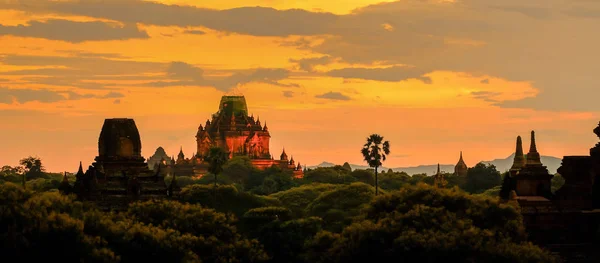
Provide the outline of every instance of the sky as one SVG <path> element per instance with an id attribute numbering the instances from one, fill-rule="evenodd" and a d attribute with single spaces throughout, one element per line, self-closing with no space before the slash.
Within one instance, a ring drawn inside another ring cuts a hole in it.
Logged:
<path id="1" fill-rule="evenodd" d="M 371 0 L 201 0 L 78 0 L 0 0 L 0 147 L 0 165 L 17 165 L 19 159 L 32 155 L 41 158 L 48 171 L 76 171 L 79 161 L 88 166 L 97 154 L 98 137 L 105 118 L 134 118 L 141 136 L 143 156 L 147 158 L 161 145 L 169 155 L 176 155 L 181 147 L 188 157 L 194 152 L 196 128 L 217 111 L 220 97 L 225 94 L 245 94 L 250 113 L 268 125 L 271 135 L 271 153 L 278 157 L 282 148 L 297 161 L 310 166 L 325 162 L 363 164 L 360 150 L 369 134 L 379 133 L 392 145 L 385 167 L 414 166 L 424 164 L 455 164 L 462 150 L 466 164 L 473 167 L 478 161 L 506 157 L 514 152 L 516 136 L 521 135 L 527 152 L 530 131 L 535 130 L 538 151 L 548 156 L 586 155 L 598 139 L 592 132 L 600 119 L 600 81 L 597 77 L 600 40 L 600 0 L 407 0 L 393 1 Z"/>

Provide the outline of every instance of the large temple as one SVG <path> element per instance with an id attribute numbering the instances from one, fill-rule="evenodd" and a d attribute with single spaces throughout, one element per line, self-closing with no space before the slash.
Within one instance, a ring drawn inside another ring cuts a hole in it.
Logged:
<path id="1" fill-rule="evenodd" d="M 517 137 L 516 150 L 513 164 L 510 170 L 509 177 L 505 179 L 501 193 L 501 198 L 518 205 L 531 240 L 536 243 L 557 252 L 570 261 L 576 259 L 582 262 L 600 262 L 600 251 L 597 250 L 598 234 L 600 230 L 600 143 L 590 150 L 590 156 L 563 156 L 562 165 L 557 171 L 565 180 L 565 184 L 553 193 L 551 191 L 551 180 L 552 176 L 541 162 L 535 139 L 535 134 L 532 130 L 529 153 L 525 157 L 523 153 L 521 136 Z M 600 124 L 593 131 L 600 138 Z"/>
<path id="2" fill-rule="evenodd" d="M 223 96 L 219 105 L 219 109 L 204 125 L 200 124 L 195 135 L 196 141 L 196 153 L 192 154 L 190 158 L 186 158 L 181 148 L 176 160 L 173 156 L 170 161 L 163 157 L 159 162 L 166 166 L 165 173 L 176 173 L 180 175 L 202 176 L 207 173 L 208 166 L 204 161 L 208 152 L 211 147 L 221 147 L 229 154 L 229 158 L 237 156 L 246 156 L 250 158 L 253 165 L 260 169 L 264 169 L 275 166 L 293 173 L 294 177 L 299 178 L 303 177 L 303 170 L 301 164 L 296 162 L 292 156 L 288 157 L 284 148 L 278 159 L 274 158 L 270 152 L 270 141 L 271 135 L 266 123 L 262 124 L 259 117 L 255 119 L 253 115 L 249 115 L 246 101 L 244 96 Z M 154 156 L 150 158 L 159 159 Z"/>
<path id="3" fill-rule="evenodd" d="M 60 189 L 62 193 L 74 193 L 79 200 L 90 201 L 97 204 L 100 209 L 107 210 L 125 210 L 129 202 L 175 197 L 180 190 L 175 177 L 167 184 L 159 169 L 155 172 L 151 171 L 141 154 L 141 139 L 136 125 L 133 119 L 126 119 L 106 119 L 100 134 L 98 144 L 98 155 L 85 172 L 81 163 L 79 167 L 73 187 L 69 185 L 66 174 Z"/>

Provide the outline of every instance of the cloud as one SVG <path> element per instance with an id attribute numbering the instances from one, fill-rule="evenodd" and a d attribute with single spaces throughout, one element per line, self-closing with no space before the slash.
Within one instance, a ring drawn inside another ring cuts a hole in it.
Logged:
<path id="1" fill-rule="evenodd" d="M 76 75 L 82 77 L 101 75 L 126 75 L 139 74 L 140 72 L 151 73 L 156 73 L 164 71 L 165 63 L 128 60 L 116 60 L 106 57 L 106 54 L 100 53 L 100 55 L 72 56 L 46 56 L 26 55 L 6 54 L 0 55 L 0 61 L 4 64 L 16 66 L 34 66 L 43 67 L 58 66 L 62 68 L 48 68 L 2 72 L 5 75 L 45 75 L 49 74 L 54 75 Z"/>
<path id="2" fill-rule="evenodd" d="M 57 52 L 59 52 L 67 54 L 71 56 L 73 56 L 81 58 L 114 58 L 123 59 L 130 58 L 121 54 L 113 53 L 94 53 L 85 51 L 77 50 L 57 50 Z"/>
<path id="3" fill-rule="evenodd" d="M 159 81 L 140 84 L 142 86 L 162 87 L 181 86 L 209 86 L 221 91 L 229 91 L 238 86 L 250 83 L 264 83 L 282 87 L 298 87 L 298 84 L 291 84 L 281 83 L 280 81 L 288 78 L 290 73 L 288 70 L 276 68 L 262 68 L 234 71 L 230 71 L 231 75 L 224 77 L 205 77 L 204 69 L 182 62 L 171 62 L 166 71 L 166 76 L 170 78 L 174 81 Z"/>
<path id="4" fill-rule="evenodd" d="M 308 72 L 312 72 L 314 71 L 314 67 L 318 65 L 327 65 L 332 63 L 336 61 L 335 60 L 334 58 L 330 56 L 323 56 L 319 57 L 312 58 L 296 59 L 290 59 L 289 61 L 296 64 L 298 69 L 303 70 Z"/>
<path id="5" fill-rule="evenodd" d="M 327 72 L 327 75 L 334 77 L 339 77 L 347 79 L 360 79 L 391 82 L 397 82 L 409 79 L 418 79 L 429 84 L 431 83 L 431 79 L 423 75 L 430 71 L 412 67 L 398 66 L 391 66 L 393 67 L 381 68 L 348 68 L 338 69 Z"/>
<path id="6" fill-rule="evenodd" d="M 444 71 L 463 72 L 475 75 L 485 75 L 510 81 L 528 81 L 541 92 L 536 97 L 518 101 L 504 102 L 498 105 L 505 107 L 532 108 L 542 110 L 567 110 L 600 111 L 596 96 L 600 83 L 595 68 L 600 56 L 596 49 L 600 44 L 600 34 L 589 34 L 596 31 L 600 22 L 594 11 L 600 9 L 597 1 L 533 0 L 528 1 L 516 0 L 465 0 L 452 2 L 435 0 L 408 0 L 376 4 L 357 9 L 346 15 L 338 15 L 300 10 L 281 10 L 259 7 L 247 7 L 224 10 L 214 10 L 189 6 L 168 5 L 148 1 L 126 0 L 92 1 L 48 1 L 27 0 L 5 3 L 3 7 L 33 12 L 67 14 L 109 19 L 129 24 L 138 23 L 161 26 L 200 27 L 223 32 L 262 36 L 304 36 L 292 41 L 280 40 L 280 45 L 292 46 L 339 59 L 351 64 L 370 64 L 376 61 L 384 61 L 390 65 L 412 65 L 425 71 Z M 393 78 L 377 73 L 369 72 L 370 78 Z M 393 31 L 385 30 L 383 24 L 393 27 Z M 317 37 L 322 41 L 313 43 L 310 38 Z"/>
<path id="7" fill-rule="evenodd" d="M 62 53 L 67 53 L 73 56 L 40 56 L 30 55 L 0 54 L 0 63 L 7 65 L 33 67 L 39 67 L 31 69 L 7 71 L 0 72 L 0 75 L 18 77 L 21 81 L 13 81 L 12 84 L 40 84 L 61 87 L 74 87 L 84 89 L 105 89 L 109 86 L 116 85 L 110 81 L 123 80 L 143 80 L 150 81 L 159 77 L 147 75 L 164 72 L 167 63 L 133 61 L 131 60 L 117 60 L 111 59 L 121 56 L 117 54 L 97 53 L 90 53 L 74 51 L 62 51 Z"/>
<path id="8" fill-rule="evenodd" d="M 511 12 L 515 12 L 532 18 L 539 19 L 548 19 L 553 17 L 553 11 L 551 8 L 536 6 L 528 6 L 520 4 L 519 5 L 491 6 L 493 8 L 504 11 Z"/>
<path id="9" fill-rule="evenodd" d="M 488 79 L 484 79 L 479 82 L 482 84 L 489 84 L 490 82 L 490 80 Z"/>
<path id="10" fill-rule="evenodd" d="M 493 98 L 496 96 L 502 95 L 502 93 L 501 92 L 481 91 L 475 91 L 477 92 L 472 92 L 470 93 L 473 98 L 482 100 L 487 102 L 491 102 L 495 103 L 499 101 Z"/>
<path id="11" fill-rule="evenodd" d="M 121 100 L 119 99 L 117 99 L 113 101 L 113 104 L 120 104 L 121 102 Z"/>
<path id="12" fill-rule="evenodd" d="M 23 89 L 11 89 L 0 87 L 0 104 L 12 104 L 14 101 L 18 103 L 24 103 L 32 101 L 38 101 L 44 103 L 48 103 L 60 101 L 67 99 L 58 93 L 49 90 L 41 89 L 43 90 Z"/>
<path id="13" fill-rule="evenodd" d="M 26 25 L 10 26 L 0 25 L 0 35 L 9 35 L 25 37 L 43 38 L 53 40 L 57 40 L 75 43 L 90 41 L 121 40 L 136 38 L 149 38 L 148 34 L 144 31 L 139 30 L 135 25 L 127 24 L 122 27 L 113 25 L 103 22 L 96 21 L 90 22 L 80 22 L 55 19 L 46 21 L 31 21 Z"/>
<path id="14" fill-rule="evenodd" d="M 289 98 L 294 97 L 294 93 L 293 91 L 285 90 L 287 91 L 283 91 L 283 96 Z"/>
<path id="15" fill-rule="evenodd" d="M 329 31 L 325 26 L 334 24 L 339 17 L 330 13 L 317 13 L 298 9 L 284 10 L 277 10 L 272 8 L 258 7 L 244 7 L 225 10 L 217 10 L 188 6 L 168 5 L 155 2 L 135 0 L 79 1 L 55 1 L 23 0 L 4 4 L 4 7 L 13 9 L 42 12 L 77 15 L 100 18 L 118 21 L 129 24 L 138 23 L 162 26 L 175 26 L 184 27 L 203 26 L 220 31 L 262 36 L 280 36 L 324 34 Z"/>
<path id="16" fill-rule="evenodd" d="M 251 83 L 264 83 L 282 87 L 298 87 L 297 84 L 280 82 L 290 77 L 290 73 L 287 69 L 273 68 L 261 68 L 238 70 L 223 70 L 218 73 L 230 75 L 223 77 L 206 76 L 205 69 L 183 62 L 175 62 L 167 63 L 114 59 L 109 57 L 117 57 L 117 54 L 85 54 L 81 57 L 77 56 L 42 56 L 6 54 L 0 57 L 0 62 L 7 65 L 41 67 L 36 69 L 19 70 L 0 72 L 0 75 L 19 77 L 20 81 L 12 84 L 39 84 L 63 87 L 73 87 L 85 89 L 106 89 L 117 85 L 118 80 L 137 80 L 146 82 L 135 86 L 156 87 L 193 86 L 213 87 L 218 90 L 227 91 L 237 86 Z M 129 84 L 118 84 L 123 87 Z M 78 51 L 70 53 L 78 55 Z"/>
<path id="17" fill-rule="evenodd" d="M 0 104 L 12 104 L 13 102 L 22 103 L 20 104 L 35 101 L 46 103 L 50 103 L 68 100 L 76 100 L 94 98 L 102 99 L 107 98 L 120 98 L 125 96 L 123 94 L 116 92 L 110 92 L 104 95 L 82 94 L 71 91 L 61 92 L 44 89 L 13 89 L 2 87 L 0 87 Z M 68 94 L 68 98 L 62 95 L 64 93 Z"/>
<path id="18" fill-rule="evenodd" d="M 339 100 L 346 101 L 351 100 L 351 98 L 339 92 L 327 92 L 327 93 L 316 95 L 315 98 L 327 99 L 332 100 Z"/>
<path id="19" fill-rule="evenodd" d="M 84 94 L 80 94 L 69 90 L 68 95 L 69 93 L 69 98 L 70 100 L 74 100 L 90 98 L 99 98 L 103 99 L 112 98 L 123 98 L 124 94 L 117 92 L 112 91 L 104 95 Z"/>
<path id="20" fill-rule="evenodd" d="M 199 30 L 185 30 L 184 33 L 187 34 L 200 35 L 202 35 L 207 34 L 203 31 Z"/>

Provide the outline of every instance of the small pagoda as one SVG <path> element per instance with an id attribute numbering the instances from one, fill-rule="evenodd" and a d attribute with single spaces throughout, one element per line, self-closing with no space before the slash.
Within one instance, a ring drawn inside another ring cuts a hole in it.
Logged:
<path id="1" fill-rule="evenodd" d="M 461 150 L 460 155 L 460 157 L 458 163 L 455 165 L 454 174 L 458 176 L 465 177 L 467 176 L 468 168 L 468 167 L 464 161 L 463 158 L 463 154 Z"/>

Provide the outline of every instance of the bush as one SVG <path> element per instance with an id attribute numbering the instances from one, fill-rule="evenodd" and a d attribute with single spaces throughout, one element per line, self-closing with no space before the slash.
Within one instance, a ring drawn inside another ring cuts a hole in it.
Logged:
<path id="1" fill-rule="evenodd" d="M 365 208 L 365 213 L 362 219 L 347 227 L 338 235 L 324 231 L 318 234 L 307 245 L 309 259 L 314 262 L 375 262 L 379 261 L 434 262 L 448 261 L 457 262 L 555 262 L 556 259 L 540 248 L 525 241 L 525 234 L 520 215 L 513 207 L 502 204 L 493 199 L 470 195 L 458 189 L 439 189 L 421 184 L 416 187 L 407 187 L 391 194 L 379 196 Z"/>

